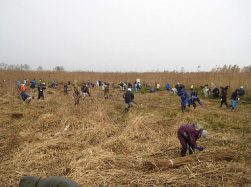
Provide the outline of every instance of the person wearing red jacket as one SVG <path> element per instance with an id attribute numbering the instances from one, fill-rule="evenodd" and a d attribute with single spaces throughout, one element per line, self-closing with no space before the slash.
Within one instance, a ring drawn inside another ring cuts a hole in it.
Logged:
<path id="1" fill-rule="evenodd" d="M 196 143 L 197 139 L 201 137 L 203 141 L 208 136 L 208 132 L 205 130 L 203 128 L 200 124 L 196 123 L 193 123 L 193 124 L 181 126 L 178 130 L 178 138 L 182 147 L 181 150 L 181 155 L 182 157 L 186 156 L 186 154 L 188 146 L 189 146 L 189 154 L 193 154 L 195 150 L 195 148 L 201 151 L 203 151 L 204 148 L 202 147 L 198 147 Z"/>

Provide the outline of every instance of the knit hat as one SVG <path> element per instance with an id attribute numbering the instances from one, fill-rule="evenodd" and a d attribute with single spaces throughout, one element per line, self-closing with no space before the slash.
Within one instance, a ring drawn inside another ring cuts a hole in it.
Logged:
<path id="1" fill-rule="evenodd" d="M 208 131 L 204 130 L 202 130 L 201 137 L 202 140 L 204 141 L 208 135 Z"/>

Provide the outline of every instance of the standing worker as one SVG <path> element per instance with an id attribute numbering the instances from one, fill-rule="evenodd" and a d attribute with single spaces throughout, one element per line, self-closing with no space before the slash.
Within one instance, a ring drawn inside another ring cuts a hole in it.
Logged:
<path id="1" fill-rule="evenodd" d="M 110 84 L 106 83 L 106 80 L 103 85 L 104 87 L 104 95 L 105 99 L 108 99 L 109 95 L 109 85 Z"/>
<path id="2" fill-rule="evenodd" d="M 44 93 L 43 92 L 45 91 L 43 90 L 47 88 L 43 86 L 45 86 L 45 83 L 42 83 L 38 84 L 38 99 L 40 100 L 41 97 L 44 101 Z"/>
<path id="3" fill-rule="evenodd" d="M 134 95 L 131 91 L 131 87 L 130 89 L 129 87 L 127 92 L 123 94 L 123 98 L 125 99 L 125 112 L 128 112 L 129 108 L 132 107 L 133 107 L 133 103 L 132 102 L 134 98 Z"/>
<path id="4" fill-rule="evenodd" d="M 79 90 L 75 87 L 74 86 L 74 91 L 73 96 L 75 101 L 75 105 L 78 105 L 79 104 L 80 94 Z"/>
<path id="5" fill-rule="evenodd" d="M 158 92 L 160 88 L 160 84 L 158 82 L 156 85 L 156 89 Z"/>
<path id="6" fill-rule="evenodd" d="M 188 103 L 189 99 L 189 95 L 186 91 L 185 88 L 182 88 L 178 94 L 178 96 L 181 96 L 181 110 L 183 113 L 186 108 L 186 104 Z"/>
<path id="7" fill-rule="evenodd" d="M 221 85 L 220 89 L 221 87 L 221 93 L 222 95 L 220 107 L 222 107 L 223 103 L 227 106 L 225 107 L 228 107 L 227 100 L 227 94 L 228 92 L 227 91 L 230 86 L 222 87 Z"/>
<path id="8" fill-rule="evenodd" d="M 234 109 L 237 105 L 237 104 L 236 100 L 239 93 L 239 89 L 237 89 L 232 93 L 231 97 L 232 109 L 233 112 L 234 110 Z"/>
<path id="9" fill-rule="evenodd" d="M 87 93 L 89 96 L 90 97 L 89 89 L 87 85 L 84 83 L 82 83 L 81 90 L 82 93 L 85 100 Z"/>
<path id="10" fill-rule="evenodd" d="M 68 85 L 66 83 L 64 86 L 64 95 L 68 95 Z"/>
<path id="11" fill-rule="evenodd" d="M 191 91 L 195 90 L 194 89 L 194 85 L 192 84 L 190 88 Z"/>
<path id="12" fill-rule="evenodd" d="M 194 150 L 195 148 L 201 151 L 203 151 L 204 148 L 202 147 L 198 147 L 196 143 L 197 139 L 201 137 L 203 141 L 205 140 L 208 135 L 208 132 L 205 130 L 203 128 L 200 124 L 196 123 L 194 123 L 190 125 L 185 125 L 181 126 L 178 130 L 178 138 L 182 147 L 181 150 L 181 155 L 182 157 L 186 156 L 187 148 L 189 147 L 189 154 L 193 154 L 195 150 Z M 188 147 L 187 146 L 188 144 Z"/>
<path id="13" fill-rule="evenodd" d="M 170 87 L 169 83 L 167 83 L 166 86 L 166 90 L 169 91 Z"/>

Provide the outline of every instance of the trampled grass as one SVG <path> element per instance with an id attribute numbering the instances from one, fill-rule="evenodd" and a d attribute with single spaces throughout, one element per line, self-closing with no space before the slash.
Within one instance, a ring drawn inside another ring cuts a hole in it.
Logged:
<path id="1" fill-rule="evenodd" d="M 205 186 L 235 186 L 250 185 L 250 168 L 251 154 L 250 135 L 251 119 L 250 115 L 251 107 L 250 102 L 246 100 L 237 106 L 234 113 L 225 107 L 219 108 L 220 99 L 215 100 L 211 98 L 207 99 L 200 95 L 204 107 L 198 105 L 196 109 L 188 108 L 183 114 L 180 110 L 180 98 L 167 91 L 161 91 L 153 93 L 143 92 L 135 93 L 135 105 L 128 113 L 124 112 L 123 92 L 110 88 L 110 97 L 105 101 L 101 87 L 91 89 L 91 96 L 80 100 L 80 105 L 75 105 L 71 90 L 67 96 L 63 95 L 63 85 L 59 84 L 56 89 L 48 88 L 44 92 L 45 100 L 37 101 L 37 92 L 26 92 L 35 97 L 29 105 L 23 105 L 19 93 L 14 85 L 2 84 L 0 91 L 0 186 L 17 186 L 22 176 L 26 174 L 43 177 L 52 176 L 62 176 L 70 178 L 76 181 L 82 186 Z M 180 125 L 198 122 L 209 131 L 209 138 L 204 142 L 198 140 L 198 144 L 206 150 L 184 158 L 180 158 L 180 144 L 176 134 Z M 172 159 L 174 166 L 170 165 Z M 60 76 L 56 80 L 61 81 Z"/>

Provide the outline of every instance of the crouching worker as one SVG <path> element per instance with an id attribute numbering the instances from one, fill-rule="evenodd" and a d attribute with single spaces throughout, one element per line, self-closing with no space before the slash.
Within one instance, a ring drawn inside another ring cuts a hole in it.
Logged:
<path id="1" fill-rule="evenodd" d="M 29 95 L 24 92 L 21 92 L 21 97 L 23 101 L 24 104 L 26 104 L 30 103 L 31 99 L 32 99 Z"/>
<path id="2" fill-rule="evenodd" d="M 193 96 L 189 99 L 188 106 L 190 109 L 190 105 L 193 105 L 194 109 L 196 108 L 196 101 L 202 106 L 204 105 L 201 103 L 199 98 L 195 96 Z"/>
<path id="3" fill-rule="evenodd" d="M 187 148 L 189 147 L 189 154 L 193 154 L 195 148 L 201 151 L 203 151 L 204 148 L 202 147 L 198 147 L 196 143 L 197 139 L 201 137 L 203 142 L 208 135 L 208 132 L 205 130 L 203 128 L 200 124 L 196 123 L 194 123 L 190 125 L 185 125 L 181 126 L 178 130 L 178 138 L 182 147 L 181 150 L 181 155 L 182 157 L 186 156 Z M 188 147 L 187 146 L 188 144 Z"/>
<path id="4" fill-rule="evenodd" d="M 19 184 L 19 187 L 79 187 L 79 184 L 74 181 L 73 180 L 62 177 L 54 176 L 45 178 L 41 178 L 29 175 L 28 176 L 24 176 L 21 180 Z"/>
<path id="5" fill-rule="evenodd" d="M 133 106 L 133 103 L 132 102 L 134 98 L 134 94 L 132 93 L 131 92 L 131 88 L 128 88 L 128 90 L 125 94 L 124 92 L 123 98 L 125 99 L 125 103 L 126 107 L 125 105 L 126 109 L 125 107 L 125 112 L 128 112 L 129 108 Z"/>

